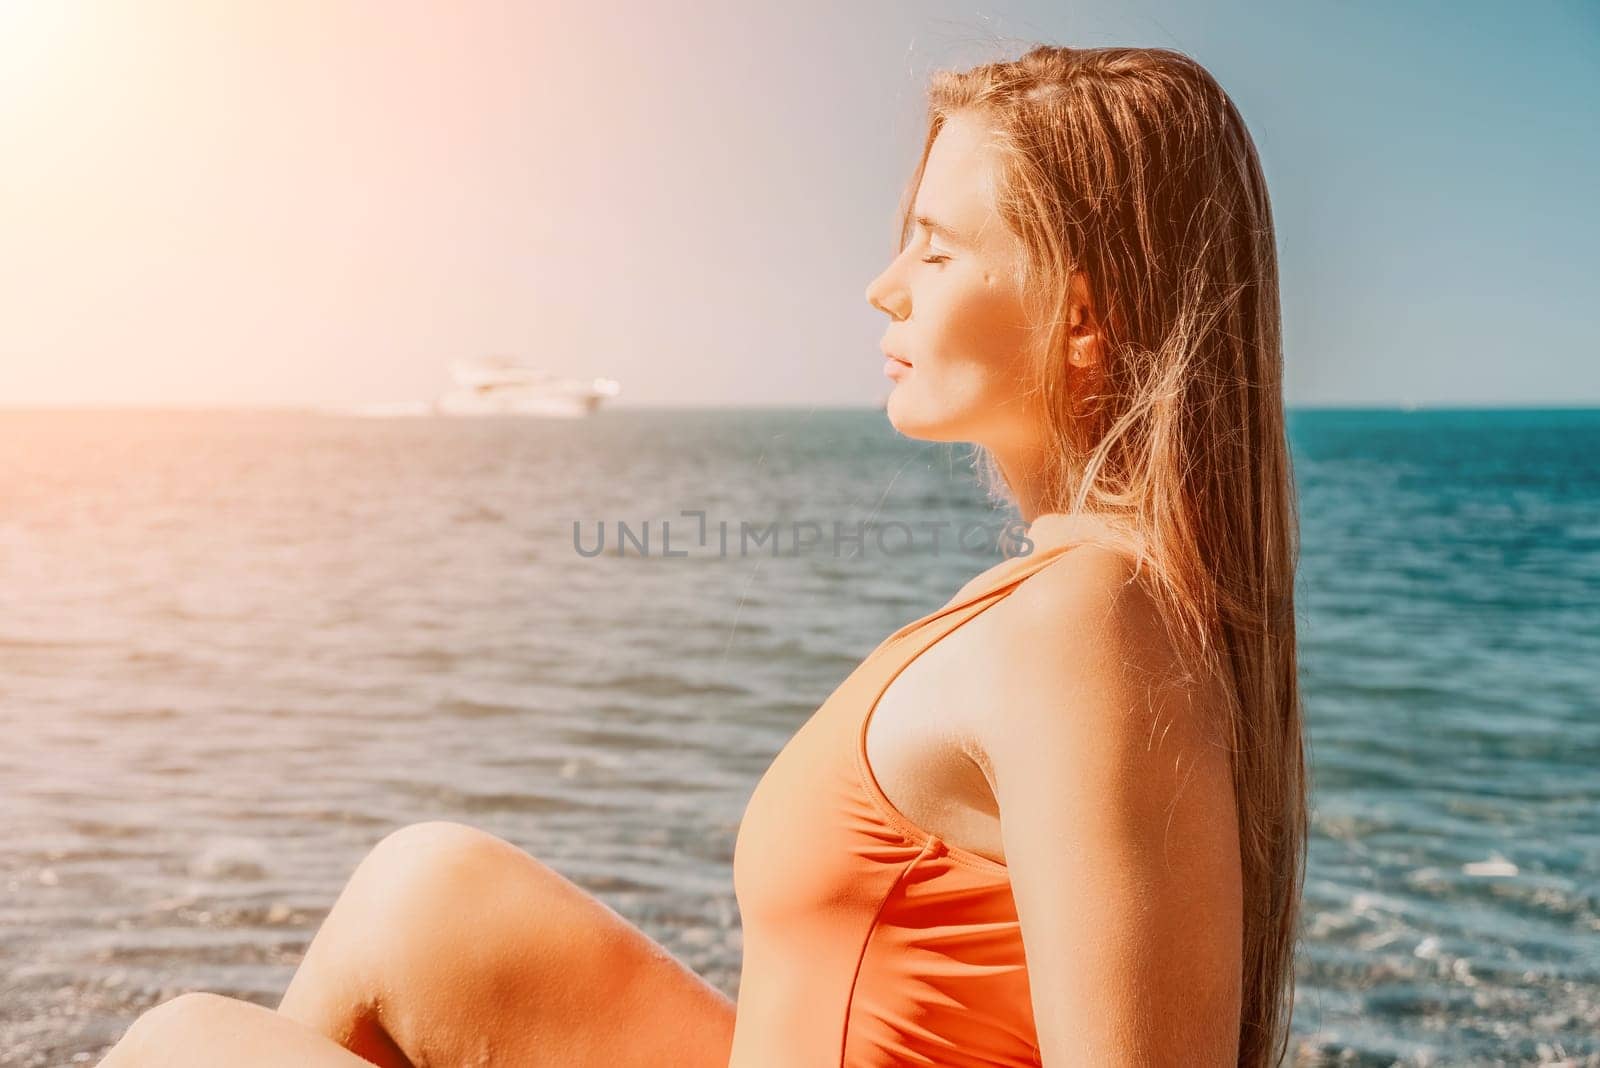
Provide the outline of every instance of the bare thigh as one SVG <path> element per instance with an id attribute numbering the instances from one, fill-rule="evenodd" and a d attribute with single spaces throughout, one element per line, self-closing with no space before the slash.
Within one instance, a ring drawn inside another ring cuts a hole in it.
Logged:
<path id="1" fill-rule="evenodd" d="M 462 824 L 438 821 L 411 825 L 388 836 L 361 862 L 311 944 L 277 1011 L 378 1062 L 404 1064 L 392 1055 L 397 1051 L 414 1065 L 539 1065 L 658 1068 L 661 1064 L 726 1068 L 732 1044 L 735 1003 L 611 908 L 532 856 L 502 839 Z"/>

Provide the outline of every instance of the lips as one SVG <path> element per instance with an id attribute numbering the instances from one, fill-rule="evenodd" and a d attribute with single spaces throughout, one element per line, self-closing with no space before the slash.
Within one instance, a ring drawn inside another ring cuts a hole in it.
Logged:
<path id="1" fill-rule="evenodd" d="M 912 365 L 909 360 L 883 346 L 882 351 L 886 358 L 893 360 L 908 367 Z"/>

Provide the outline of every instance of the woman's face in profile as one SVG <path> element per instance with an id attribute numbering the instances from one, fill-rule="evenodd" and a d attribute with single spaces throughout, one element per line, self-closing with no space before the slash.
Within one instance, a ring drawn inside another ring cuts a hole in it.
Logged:
<path id="1" fill-rule="evenodd" d="M 1024 251 L 993 206 L 989 183 L 991 160 L 982 124 L 970 115 L 956 114 L 942 126 L 930 151 L 913 210 L 916 226 L 906 247 L 866 289 L 867 301 L 891 317 L 881 348 L 909 364 L 885 367 L 895 383 L 887 403 L 887 417 L 898 432 L 918 439 L 974 442 L 999 452 L 1030 444 L 1043 420 L 1025 398 L 1025 373 L 1032 333 L 1026 321 L 1017 274 Z"/>

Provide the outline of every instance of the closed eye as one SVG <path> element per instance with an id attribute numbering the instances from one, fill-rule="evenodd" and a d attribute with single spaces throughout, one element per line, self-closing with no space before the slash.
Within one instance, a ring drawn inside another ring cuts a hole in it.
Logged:
<path id="1" fill-rule="evenodd" d="M 933 264 L 941 263 L 947 261 L 950 257 L 937 254 L 923 257 L 921 262 Z"/>

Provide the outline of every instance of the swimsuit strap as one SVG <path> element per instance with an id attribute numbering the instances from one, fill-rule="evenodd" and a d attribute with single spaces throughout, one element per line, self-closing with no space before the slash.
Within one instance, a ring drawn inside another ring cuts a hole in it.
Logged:
<path id="1" fill-rule="evenodd" d="M 1059 542 L 1042 545 L 1026 555 L 1012 556 L 967 584 L 945 606 L 901 626 L 880 643 L 881 648 L 899 640 L 935 620 L 1002 591 L 1008 590 L 1082 542 Z"/>

